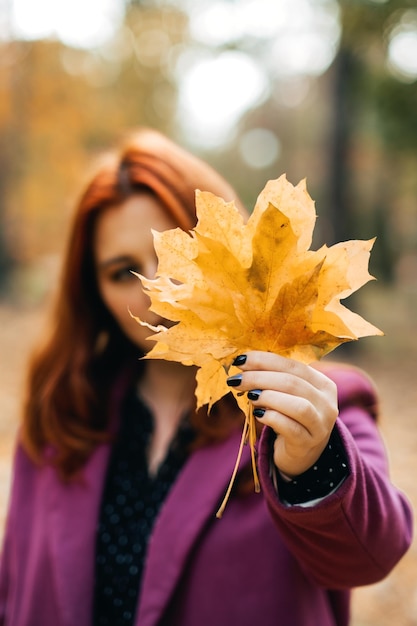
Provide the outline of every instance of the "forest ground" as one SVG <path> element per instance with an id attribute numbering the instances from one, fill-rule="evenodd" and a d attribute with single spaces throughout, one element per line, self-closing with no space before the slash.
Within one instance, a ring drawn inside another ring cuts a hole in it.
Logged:
<path id="1" fill-rule="evenodd" d="M 333 358 L 347 360 L 365 369 L 375 381 L 379 389 L 381 401 L 380 426 L 389 455 L 392 479 L 397 486 L 406 493 L 416 511 L 417 504 L 417 335 L 417 292 L 410 290 L 400 292 L 391 288 L 377 286 L 369 288 L 369 295 L 365 300 L 361 299 L 361 314 L 384 330 L 385 337 L 366 338 L 360 341 L 357 349 L 336 351 Z M 3 532 L 5 513 L 10 485 L 13 444 L 18 422 L 19 405 L 26 361 L 29 350 L 43 327 L 44 306 L 25 303 L 2 303 L 0 307 L 0 537 Z M 417 626 L 417 539 L 407 554 L 388 577 L 379 583 L 354 592 L 352 626 Z"/>

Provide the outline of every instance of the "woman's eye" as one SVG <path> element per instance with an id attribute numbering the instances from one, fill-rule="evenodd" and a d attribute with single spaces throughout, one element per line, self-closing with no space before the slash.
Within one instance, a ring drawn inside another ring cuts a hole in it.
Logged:
<path id="1" fill-rule="evenodd" d="M 140 273 L 140 269 L 136 267 L 126 267 L 120 268 L 116 270 L 110 274 L 110 278 L 112 282 L 127 282 L 137 280 L 137 278 L 132 272 Z"/>

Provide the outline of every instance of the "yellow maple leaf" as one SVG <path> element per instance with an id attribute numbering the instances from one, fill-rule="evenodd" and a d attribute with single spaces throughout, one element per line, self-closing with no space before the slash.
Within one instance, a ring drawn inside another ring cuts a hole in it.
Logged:
<path id="1" fill-rule="evenodd" d="M 259 196 L 253 212 L 246 225 L 233 203 L 227 203 L 208 192 L 196 191 L 197 224 L 190 234 L 178 229 L 154 233 L 155 248 L 158 256 L 157 278 L 151 280 L 140 276 L 143 285 L 151 299 L 151 309 L 163 317 L 178 323 L 168 329 L 162 326 L 149 338 L 157 342 L 146 358 L 162 358 L 197 365 L 208 373 L 199 372 L 198 407 L 206 404 L 210 406 L 230 390 L 225 384 L 227 367 L 236 355 L 251 350 L 272 351 L 307 363 L 318 359 L 341 343 L 367 335 L 382 334 L 379 330 L 339 303 L 372 278 L 367 268 L 373 241 L 350 241 L 313 251 L 309 249 L 316 216 L 313 202 L 307 192 L 304 181 L 295 187 L 282 176 L 277 180 L 269 181 Z"/>
<path id="2" fill-rule="evenodd" d="M 176 324 L 170 327 L 158 326 L 149 338 L 156 342 L 145 358 L 160 358 L 198 367 L 196 395 L 198 407 L 208 404 L 209 408 L 230 390 L 226 383 L 234 357 L 251 350 L 270 351 L 308 363 L 318 359 L 342 343 L 367 335 L 382 334 L 378 329 L 345 307 L 339 302 L 373 278 L 368 271 L 369 256 L 374 241 L 350 241 L 310 251 L 316 216 L 314 204 L 306 189 L 305 180 L 294 186 L 283 176 L 275 180 L 269 181 L 259 196 L 254 209 L 246 224 L 233 202 L 228 203 L 208 192 L 196 191 L 197 226 L 188 233 L 178 228 L 153 234 L 158 263 L 156 278 L 152 280 L 139 276 L 151 300 L 151 310 Z M 254 418 L 247 417 L 244 429 L 244 438 L 249 438 L 252 449 L 255 443 Z M 248 400 L 232 390 L 241 409 L 249 415 Z"/>

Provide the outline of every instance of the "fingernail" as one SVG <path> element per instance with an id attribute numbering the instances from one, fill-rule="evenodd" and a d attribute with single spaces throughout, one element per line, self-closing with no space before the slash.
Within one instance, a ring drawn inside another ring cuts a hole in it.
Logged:
<path id="1" fill-rule="evenodd" d="M 248 392 L 247 395 L 248 399 L 254 401 L 258 400 L 261 394 L 261 390 L 256 389 Z"/>
<path id="2" fill-rule="evenodd" d="M 264 416 L 266 409 L 260 408 L 255 408 L 253 411 L 253 415 L 257 418 L 261 418 Z"/>
<path id="3" fill-rule="evenodd" d="M 232 365 L 237 366 L 239 366 L 244 365 L 247 359 L 247 355 L 243 354 L 244 355 L 238 355 L 234 360 L 232 364 Z"/>
<path id="4" fill-rule="evenodd" d="M 227 385 L 232 387 L 236 387 L 240 385 L 242 381 L 242 374 L 238 374 L 233 376 L 232 376 L 227 379 Z"/>

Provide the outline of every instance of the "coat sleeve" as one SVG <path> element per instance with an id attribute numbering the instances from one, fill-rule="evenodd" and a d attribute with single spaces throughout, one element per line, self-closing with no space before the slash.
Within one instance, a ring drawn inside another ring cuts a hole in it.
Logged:
<path id="1" fill-rule="evenodd" d="M 389 479 L 386 453 L 375 419 L 377 408 L 377 396 L 372 383 L 360 370 L 339 366 L 324 372 L 337 383 L 339 402 L 339 416 L 336 425 L 346 451 L 349 467 L 349 475 L 337 491 L 312 507 L 286 506 L 281 502 L 271 479 L 272 447 L 275 435 L 271 429 L 265 427 L 259 443 L 259 469 L 262 488 L 273 519 L 289 548 L 308 575 L 325 588 L 351 588 L 376 582 L 387 575 L 410 546 L 412 534 L 412 514 L 410 505 L 402 493 L 395 488 Z"/>

